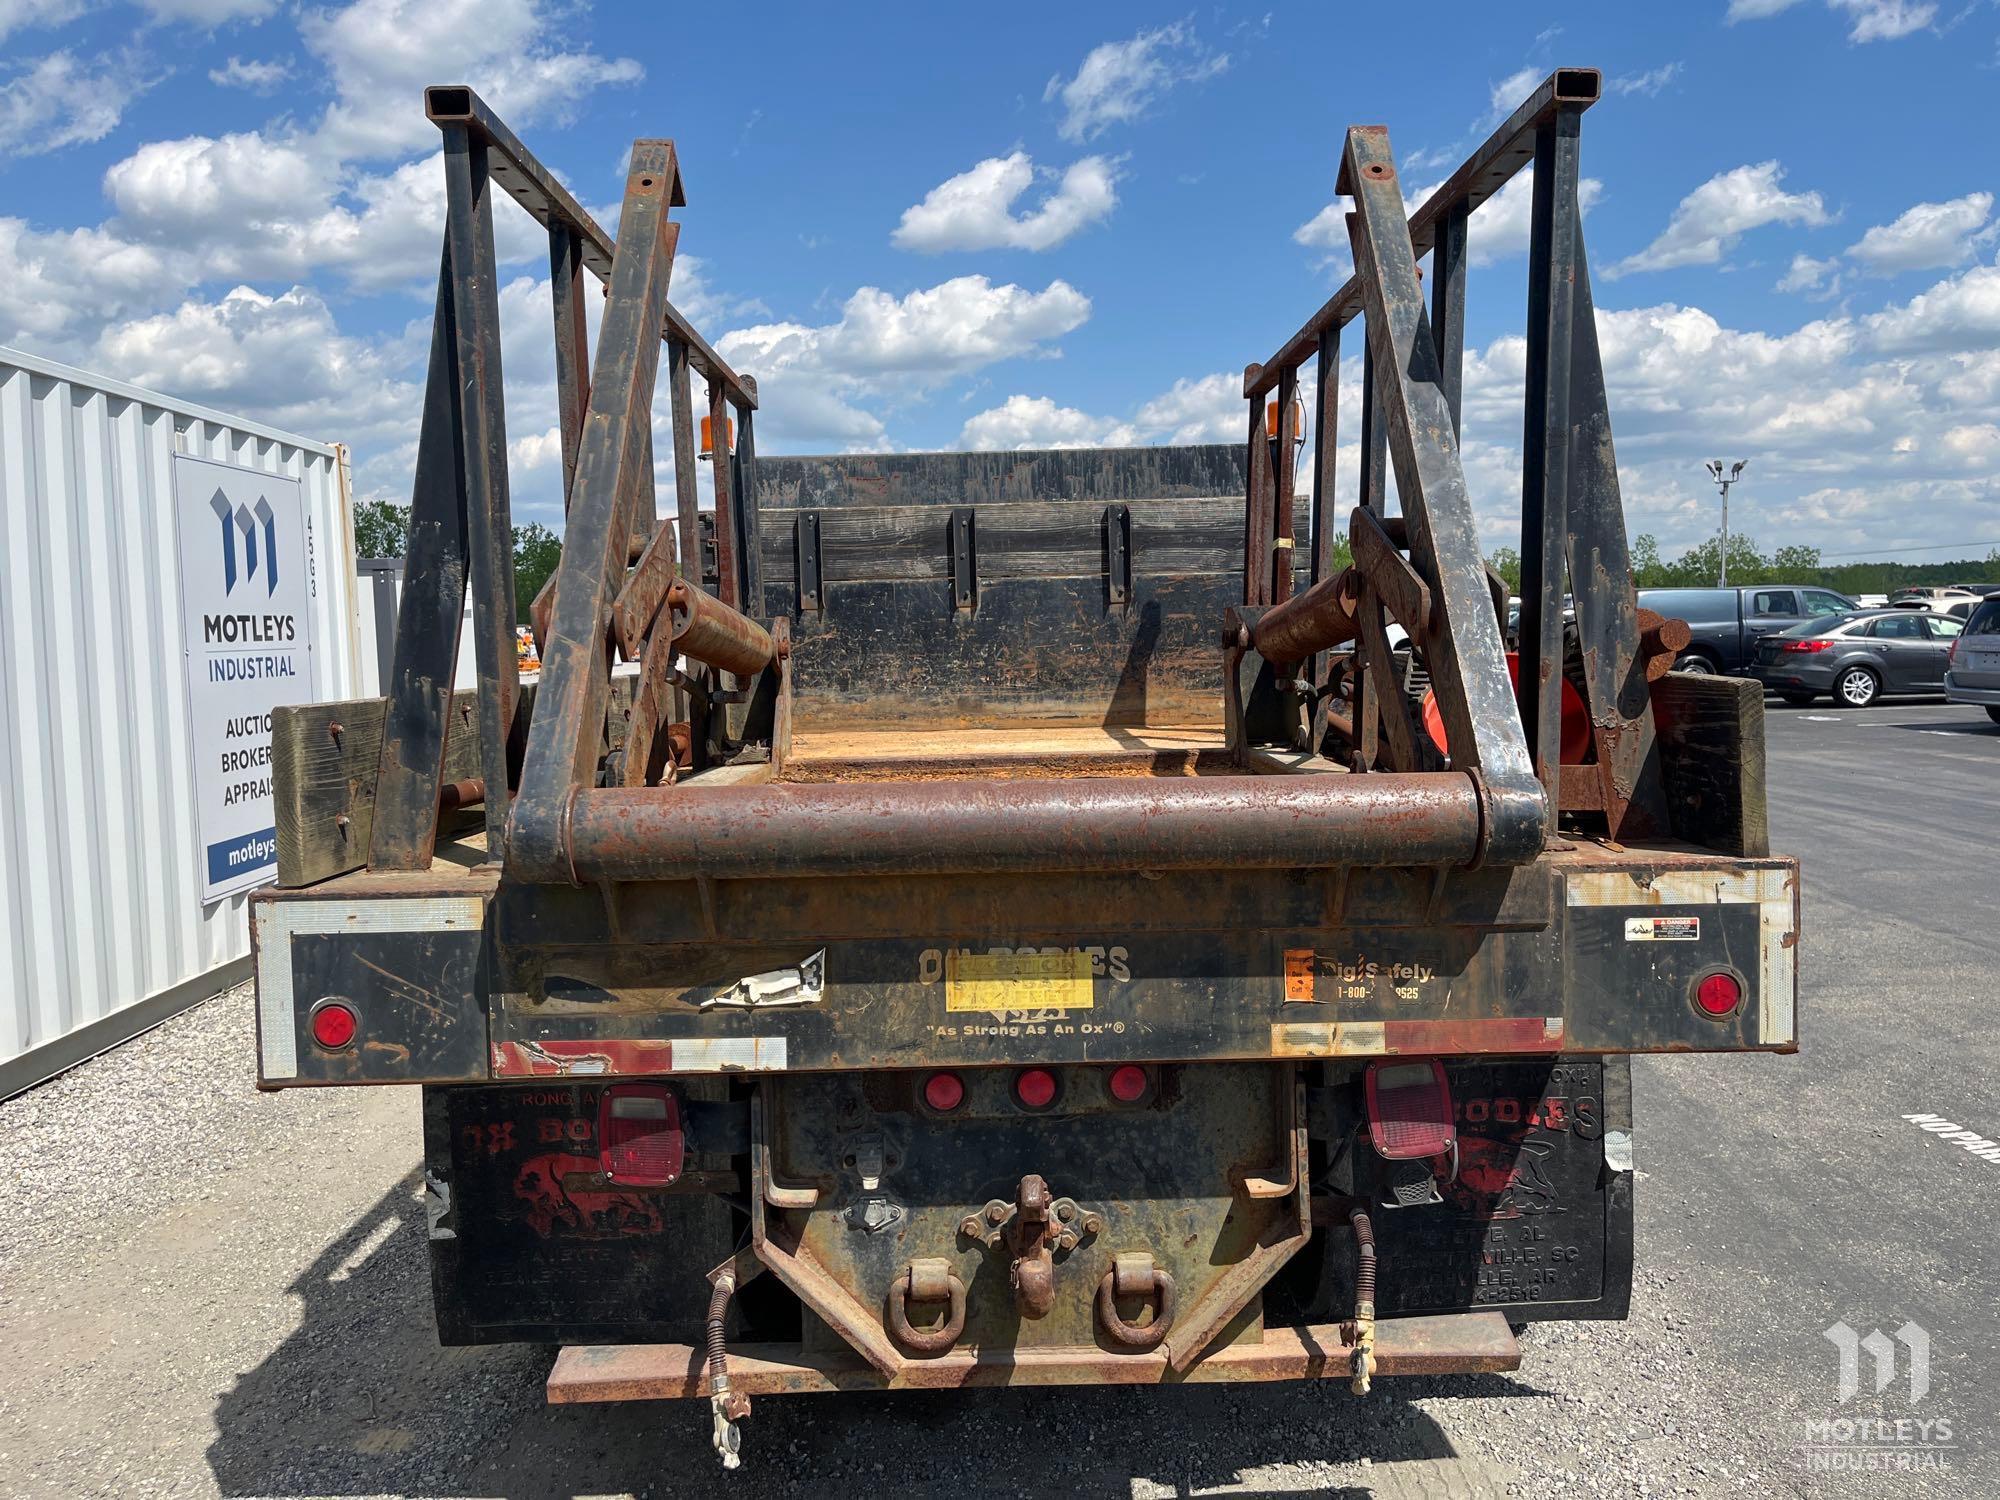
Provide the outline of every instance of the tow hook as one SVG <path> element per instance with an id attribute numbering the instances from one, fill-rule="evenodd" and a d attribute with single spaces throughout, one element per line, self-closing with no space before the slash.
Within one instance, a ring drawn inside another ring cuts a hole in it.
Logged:
<path id="1" fill-rule="evenodd" d="M 1038 1319 L 1048 1314 L 1054 1303 L 1054 1252 L 1067 1252 L 1104 1227 L 1100 1215 L 1083 1211 L 1071 1198 L 1053 1198 L 1044 1177 L 1031 1173 L 1021 1179 L 1014 1203 L 991 1199 L 980 1214 L 969 1215 L 959 1223 L 959 1233 L 994 1250 L 1004 1244 L 1010 1253 L 1009 1282 L 1022 1317 Z"/>

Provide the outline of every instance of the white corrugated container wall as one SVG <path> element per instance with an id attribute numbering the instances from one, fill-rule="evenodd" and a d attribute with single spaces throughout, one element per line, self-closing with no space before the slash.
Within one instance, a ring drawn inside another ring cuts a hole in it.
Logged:
<path id="1" fill-rule="evenodd" d="M 172 457 L 182 452 L 301 479 L 307 504 L 313 616 L 312 688 L 321 702 L 360 696 L 352 517 L 342 449 L 0 347 L 0 985 L 0 1098 L 150 1026 L 248 974 L 246 896 L 201 903 L 172 486 Z"/>

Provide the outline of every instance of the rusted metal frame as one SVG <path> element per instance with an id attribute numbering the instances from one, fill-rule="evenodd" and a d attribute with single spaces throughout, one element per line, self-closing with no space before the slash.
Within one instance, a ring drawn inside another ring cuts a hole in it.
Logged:
<path id="1" fill-rule="evenodd" d="M 433 857 L 469 562 L 468 523 L 462 439 L 462 396 L 452 294 L 452 247 L 444 238 L 414 482 L 405 569 L 376 786 L 368 863 L 377 869 L 426 870 Z"/>
<path id="2" fill-rule="evenodd" d="M 685 343 L 671 337 L 667 342 L 668 378 L 671 408 L 671 438 L 675 480 L 678 535 L 677 557 L 682 574 L 698 581 L 701 576 L 701 555 L 697 468 L 699 462 L 691 388 L 689 349 Z"/>
<path id="3" fill-rule="evenodd" d="M 1568 467 L 1571 448 L 1569 390 L 1575 296 L 1580 112 L 1566 107 L 1537 130 L 1530 237 L 1523 448 L 1522 562 L 1518 697 L 1527 750 L 1544 791 L 1547 831 L 1554 837 L 1560 816 L 1561 688 L 1565 654 L 1563 608 L 1567 538 Z"/>
<path id="4" fill-rule="evenodd" d="M 1601 76 L 1596 69 L 1560 69 L 1554 70 L 1514 112 L 1407 220 L 1414 255 L 1419 257 L 1433 249 L 1438 223 L 1456 204 L 1472 211 L 1501 190 L 1532 158 L 1535 131 L 1551 120 L 1560 107 L 1588 108 L 1601 94 Z M 1362 312 L 1364 299 L 1358 270 L 1317 310 L 1268 363 L 1246 368 L 1244 394 L 1251 400 L 1272 388 L 1281 369 L 1297 367 L 1312 353 L 1322 332 L 1343 325 Z"/>
<path id="5" fill-rule="evenodd" d="M 1295 534 L 1294 497 L 1296 469 L 1294 454 L 1297 436 L 1297 369 L 1282 372 L 1278 387 L 1279 415 L 1275 452 L 1273 456 L 1275 485 L 1270 596 L 1270 603 L 1280 604 L 1293 595 Z"/>
<path id="6" fill-rule="evenodd" d="M 735 498 L 738 524 L 737 544 L 743 578 L 742 607 L 749 615 L 762 620 L 767 613 L 764 590 L 760 520 L 755 477 L 754 407 L 739 404 L 736 409 L 738 426 L 733 458 L 732 493 Z M 755 381 L 745 375 L 744 380 L 755 390 Z"/>
<path id="7" fill-rule="evenodd" d="M 1500 634 L 1486 589 L 1484 566 L 1451 420 L 1440 385 L 1440 373 L 1385 128 L 1350 129 L 1337 190 L 1352 194 L 1357 208 L 1349 220 L 1357 270 L 1367 304 L 1367 336 L 1382 378 L 1378 384 L 1413 562 L 1432 590 L 1434 619 L 1426 659 L 1455 767 L 1479 774 L 1487 817 L 1482 858 L 1504 864 L 1525 862 L 1541 851 L 1545 813 L 1522 738 Z M 1385 697 L 1401 685 L 1386 681 L 1375 685 Z"/>
<path id="8" fill-rule="evenodd" d="M 1269 603 L 1270 558 L 1274 510 L 1265 414 L 1261 398 L 1249 401 L 1246 474 L 1244 604 L 1257 607 Z"/>
<path id="9" fill-rule="evenodd" d="M 1350 546 L 1357 571 L 1363 575 L 1393 616 L 1405 628 L 1415 647 L 1424 648 L 1433 635 L 1434 615 L 1431 591 L 1393 542 L 1379 518 L 1371 511 L 1357 509 L 1350 523 Z"/>
<path id="10" fill-rule="evenodd" d="M 1670 665 L 1673 651 L 1687 644 L 1686 623 L 1660 620 L 1637 608 L 1585 247 L 1579 215 L 1576 231 L 1574 308 L 1572 313 L 1570 387 L 1571 444 L 1568 474 L 1569 566 L 1581 649 L 1584 685 L 1609 836 L 1619 841 L 1668 833 L 1669 815 L 1648 683 Z"/>
<path id="11" fill-rule="evenodd" d="M 595 782 L 609 690 L 608 620 L 613 579 L 621 575 L 628 552 L 629 498 L 636 490 L 634 471 L 645 459 L 660 341 L 656 334 L 669 283 L 678 228 L 665 217 L 677 173 L 671 141 L 635 141 L 621 218 L 621 245 L 601 328 L 565 546 L 559 568 L 553 625 L 510 843 L 510 866 L 528 880 L 569 880 L 571 872 L 563 834 L 571 796 Z"/>
<path id="12" fill-rule="evenodd" d="M 737 548 L 740 526 L 731 482 L 733 465 L 729 435 L 730 429 L 728 401 L 724 387 L 711 381 L 708 392 L 715 523 L 714 530 L 717 561 L 717 598 L 734 608 L 740 605 L 742 597 Z M 699 573 L 689 575 L 699 579 Z"/>
<path id="13" fill-rule="evenodd" d="M 562 452 L 565 514 L 569 504 L 589 394 L 589 358 L 581 240 L 572 226 L 558 221 L 549 228 L 558 412 Z"/>
<path id="14" fill-rule="evenodd" d="M 1063 870 L 1119 871 L 1233 867 L 1423 866 L 1465 864 L 1478 856 L 1481 834 L 1480 796 L 1471 778 L 1455 774 L 1316 777 L 945 781 L 926 783 L 822 783 L 716 787 L 699 796 L 665 798 L 614 789 L 579 792 L 570 807 L 567 857 L 551 878 L 538 859 L 531 879 L 652 880 L 674 875 L 754 878 L 787 875 L 1006 873 Z"/>
<path id="15" fill-rule="evenodd" d="M 560 223 L 577 232 L 584 266 L 608 288 L 613 274 L 616 246 L 612 238 L 471 89 L 460 84 L 426 88 L 426 109 L 429 119 L 443 127 L 453 124 L 464 126 L 493 149 L 492 178 L 545 228 Z M 659 333 L 688 347 L 693 368 L 708 381 L 720 380 L 738 401 L 756 402 L 756 391 L 732 370 L 670 302 L 665 309 Z M 685 207 L 685 197 L 678 174 L 672 186 L 669 207 Z"/>
<path id="16" fill-rule="evenodd" d="M 1462 437 L 1462 401 L 1466 298 L 1467 242 L 1470 206 L 1462 201 L 1451 205 L 1437 221 L 1431 256 L 1431 325 L 1441 374 L 1440 387 L 1451 418 L 1454 437 Z"/>
<path id="17" fill-rule="evenodd" d="M 1379 592 L 1371 580 L 1362 580 L 1357 609 L 1358 645 L 1365 705 L 1357 711 L 1369 715 L 1362 725 L 1370 769 L 1380 761 L 1380 748 L 1374 732 L 1379 724 L 1380 736 L 1387 741 L 1389 769 L 1400 773 L 1431 769 L 1432 759 L 1424 752 L 1430 743 L 1413 720 L 1408 699 L 1401 687 L 1383 621 L 1383 607 Z"/>
<path id="18" fill-rule="evenodd" d="M 1361 412 L 1360 464 L 1358 483 L 1358 504 L 1381 515 L 1386 509 L 1386 479 L 1388 467 L 1387 432 L 1374 349 L 1364 337 Z"/>
<path id="19" fill-rule="evenodd" d="M 628 787 L 648 786 L 656 774 L 656 742 L 666 740 L 672 710 L 671 671 L 675 655 L 670 628 L 664 617 L 657 616 L 645 632 L 639 682 L 634 690 L 629 723 L 623 747 L 622 784 Z M 673 759 L 670 747 L 665 761 L 670 765 Z"/>
<path id="20" fill-rule="evenodd" d="M 1182 1373 L 1173 1369 L 1164 1350 L 1111 1354 L 1098 1347 L 965 1349 L 912 1363 L 901 1376 L 889 1378 L 849 1349 L 809 1350 L 795 1344 L 754 1344 L 732 1348 L 727 1359 L 731 1390 L 750 1396 L 872 1391 L 1076 1385 L 1137 1385 L 1349 1379 L 1351 1355 L 1344 1324 L 1267 1328 L 1262 1337 L 1219 1346 Z M 699 1345 L 566 1346 L 558 1355 L 545 1386 L 551 1404 L 704 1398 L 710 1395 L 707 1357 Z M 1502 1313 L 1489 1311 L 1386 1319 L 1376 1324 L 1375 1377 L 1502 1372 L 1520 1368 L 1520 1348 Z"/>
<path id="21" fill-rule="evenodd" d="M 641 659 L 647 637 L 677 574 L 674 529 L 670 523 L 659 523 L 648 546 L 618 592 L 611 617 L 622 655 L 628 661 Z"/>
<path id="22" fill-rule="evenodd" d="M 1164 1343 L 1170 1368 L 1185 1375 L 1228 1325 L 1311 1238 L 1309 1146 L 1304 1081 L 1295 1079 L 1285 1092 L 1284 1118 L 1278 1122 L 1288 1158 L 1267 1185 L 1248 1179 L 1243 1185 L 1249 1198 L 1289 1197 L 1290 1215 L 1277 1218 L 1248 1253 L 1218 1277 L 1194 1309 L 1204 1316 L 1185 1318 L 1169 1329 Z M 1276 1191 L 1259 1191 L 1264 1185 Z"/>
<path id="23" fill-rule="evenodd" d="M 1318 409 L 1314 429 L 1314 459 L 1310 533 L 1311 537 L 1310 589 L 1333 577 L 1335 496 L 1337 450 L 1340 329 L 1336 325 L 1322 333 L 1316 344 L 1316 400 Z M 1329 707 L 1325 699 L 1333 664 L 1324 650 L 1314 655 L 1309 675 L 1316 693 L 1309 734 L 1312 745 L 1319 746 L 1324 736 Z"/>
<path id="24" fill-rule="evenodd" d="M 473 601 L 482 766 L 489 794 L 484 803 L 488 859 L 504 857 L 509 800 L 522 747 L 518 737 L 519 668 L 514 633 L 516 615 L 496 262 L 487 146 L 461 124 L 443 126 L 447 208 L 446 233 L 451 246 L 451 293 L 462 401 L 459 427 L 468 521 L 469 584 Z"/>
<path id="25" fill-rule="evenodd" d="M 912 1363 L 894 1345 L 882 1329 L 824 1269 L 800 1255 L 798 1242 L 784 1219 L 774 1219 L 767 1205 L 785 1204 L 787 1197 L 800 1209 L 810 1209 L 819 1199 L 818 1189 L 788 1189 L 776 1183 L 770 1143 L 775 1137 L 776 1098 L 768 1082 L 760 1082 L 751 1097 L 751 1244 L 758 1259 L 805 1303 L 830 1321 L 847 1342 L 880 1373 L 893 1378 Z"/>

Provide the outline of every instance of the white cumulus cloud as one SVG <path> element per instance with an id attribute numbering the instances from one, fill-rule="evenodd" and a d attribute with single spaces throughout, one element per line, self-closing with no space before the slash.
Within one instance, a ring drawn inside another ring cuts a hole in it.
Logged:
<path id="1" fill-rule="evenodd" d="M 1904 271 L 1958 266 L 1973 257 L 1976 237 L 1989 220 L 1995 195 L 1980 190 L 1942 203 L 1919 203 L 1902 213 L 1891 224 L 1873 226 L 1846 252 L 1870 272 L 1887 276 Z"/>
<path id="2" fill-rule="evenodd" d="M 1612 274 L 1666 269 L 1686 265 L 1719 263 L 1746 232 L 1772 223 L 1801 224 L 1814 228 L 1831 221 L 1818 192 L 1790 193 L 1781 188 L 1784 169 L 1774 160 L 1720 172 L 1682 198 L 1663 231 L 1646 249 L 1618 263 Z"/>
<path id="3" fill-rule="evenodd" d="M 1117 163 L 1099 154 L 1082 158 L 1061 173 L 1059 181 L 1030 211 L 1016 215 L 1012 208 L 1034 183 L 1038 173 L 1028 153 L 1018 150 L 1007 156 L 990 158 L 932 188 L 922 202 L 907 209 L 891 238 L 898 248 L 929 253 L 1006 248 L 1040 251 L 1052 248 L 1084 228 L 1107 218 L 1116 206 Z M 1045 169 L 1043 176 L 1053 179 L 1056 174 Z"/>
<path id="4" fill-rule="evenodd" d="M 1058 132 L 1073 143 L 1088 140 L 1114 124 L 1126 123 L 1141 117 L 1158 98 L 1179 83 L 1203 80 L 1227 69 L 1229 54 L 1209 52 L 1186 21 L 1140 32 L 1123 41 L 1100 44 L 1087 55 L 1074 76 L 1066 80 L 1059 74 L 1050 79 L 1044 93 L 1044 102 L 1060 102 L 1065 113 Z"/>

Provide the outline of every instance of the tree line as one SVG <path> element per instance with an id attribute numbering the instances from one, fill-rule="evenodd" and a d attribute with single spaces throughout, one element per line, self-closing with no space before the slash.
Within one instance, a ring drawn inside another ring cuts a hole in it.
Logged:
<path id="1" fill-rule="evenodd" d="M 1788 584 L 1826 587 L 1847 595 L 1891 592 L 1904 586 L 2000 582 L 2000 546 L 1989 550 L 1984 558 L 1934 562 L 1907 562 L 1892 559 L 1825 564 L 1819 548 L 1802 545 L 1781 546 L 1766 555 L 1750 537 L 1734 533 L 1729 540 L 1727 575 L 1731 585 Z M 1663 559 L 1656 536 L 1644 532 L 1633 539 L 1630 553 L 1635 584 L 1638 588 L 1715 586 L 1720 558 L 1720 540 L 1714 536 L 1670 562 Z M 1515 548 L 1500 548 L 1489 559 L 1492 565 L 1518 592 L 1521 560 Z"/>
<path id="2" fill-rule="evenodd" d="M 555 571 L 561 555 L 561 539 L 547 527 L 536 522 L 512 527 L 513 557 L 517 623 L 527 623 L 531 603 Z M 404 556 L 411 507 L 380 500 L 359 502 L 355 508 L 356 556 L 363 558 L 398 558 Z"/>

